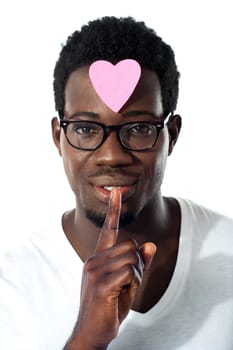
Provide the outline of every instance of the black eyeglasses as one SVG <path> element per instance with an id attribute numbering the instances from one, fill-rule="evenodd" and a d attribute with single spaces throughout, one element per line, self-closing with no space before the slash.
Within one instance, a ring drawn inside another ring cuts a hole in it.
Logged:
<path id="1" fill-rule="evenodd" d="M 91 151 L 95 150 L 102 145 L 107 138 L 111 131 L 115 131 L 118 139 L 120 143 L 125 149 L 133 151 L 147 151 L 154 147 L 158 139 L 160 132 L 169 120 L 172 114 L 169 114 L 163 121 L 146 122 L 144 121 L 132 122 L 119 125 L 107 125 L 97 122 L 77 120 L 76 121 L 64 119 L 60 120 L 60 127 L 63 128 L 68 143 L 74 148 L 86 151 Z"/>

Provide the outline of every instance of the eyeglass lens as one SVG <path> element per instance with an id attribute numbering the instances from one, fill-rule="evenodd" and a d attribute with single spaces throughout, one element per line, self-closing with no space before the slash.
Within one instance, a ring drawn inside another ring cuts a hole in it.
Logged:
<path id="1" fill-rule="evenodd" d="M 150 147 L 154 144 L 156 140 L 158 135 L 158 131 L 156 125 L 151 124 L 147 123 L 130 123 L 122 126 L 118 128 L 118 132 L 119 138 L 123 146 L 125 146 L 130 149 L 135 149 L 142 150 Z M 102 142 L 104 138 L 105 134 L 105 130 L 101 125 L 93 123 L 79 121 L 68 124 L 66 134 L 69 141 L 74 147 L 85 149 L 94 149 L 98 147 Z"/>

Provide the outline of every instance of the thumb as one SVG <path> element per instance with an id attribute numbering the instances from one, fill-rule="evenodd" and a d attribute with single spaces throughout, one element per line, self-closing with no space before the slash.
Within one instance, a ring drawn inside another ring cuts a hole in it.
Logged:
<path id="1" fill-rule="evenodd" d="M 140 252 L 142 256 L 144 264 L 144 271 L 148 269 L 149 268 L 151 264 L 157 249 L 156 245 L 154 243 L 150 242 L 145 242 L 140 248 Z"/>

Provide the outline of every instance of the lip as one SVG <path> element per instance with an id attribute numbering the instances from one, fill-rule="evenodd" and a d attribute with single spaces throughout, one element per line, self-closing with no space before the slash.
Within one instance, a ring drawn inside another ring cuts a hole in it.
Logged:
<path id="1" fill-rule="evenodd" d="M 120 189 L 122 196 L 122 203 L 128 199 L 135 193 L 137 185 L 138 179 L 139 181 L 138 175 L 134 174 L 132 175 L 128 174 L 122 175 L 124 174 L 103 174 L 95 176 L 89 178 L 89 183 L 93 190 L 95 197 L 100 201 L 104 203 L 108 203 L 110 198 L 111 192 L 103 187 L 117 187 Z"/>
<path id="2" fill-rule="evenodd" d="M 111 192 L 103 187 L 117 187 L 120 189 L 122 196 L 122 202 L 127 200 L 128 199 L 134 194 L 135 190 L 135 184 L 129 185 L 115 185 L 110 184 L 102 186 L 96 185 L 92 185 L 96 196 L 99 200 L 105 203 L 108 203 L 110 198 Z"/>

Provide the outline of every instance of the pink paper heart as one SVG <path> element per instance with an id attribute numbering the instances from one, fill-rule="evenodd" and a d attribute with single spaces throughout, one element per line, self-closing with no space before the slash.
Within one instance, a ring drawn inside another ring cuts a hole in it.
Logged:
<path id="1" fill-rule="evenodd" d="M 93 86 L 95 90 L 99 96 L 107 106 L 115 112 L 118 112 L 122 107 L 128 100 L 132 94 L 140 78 L 141 74 L 141 68 L 138 62 L 132 59 L 127 59 L 120 61 L 115 65 L 110 62 L 103 60 L 99 60 L 92 63 L 89 69 L 89 76 Z"/>

